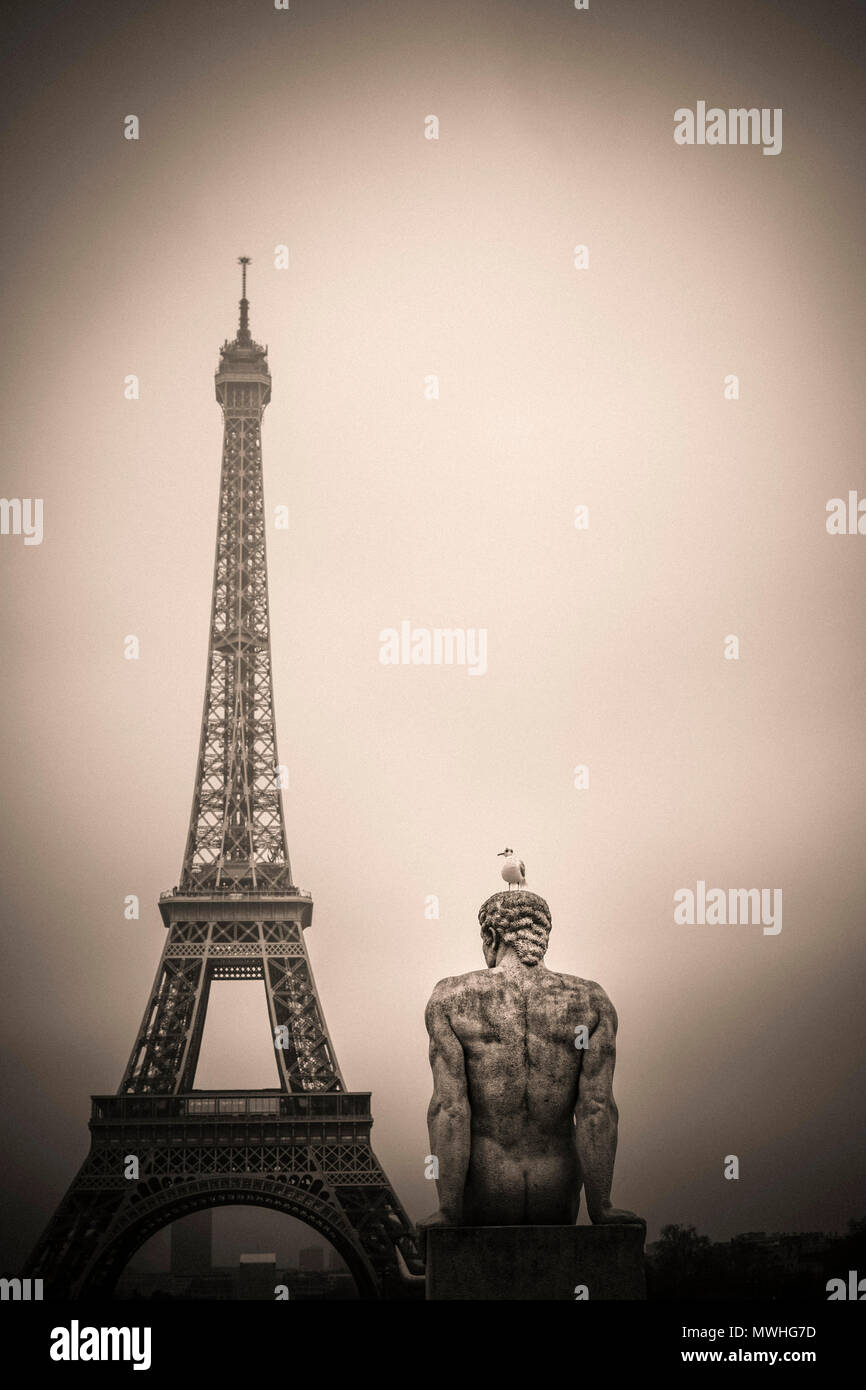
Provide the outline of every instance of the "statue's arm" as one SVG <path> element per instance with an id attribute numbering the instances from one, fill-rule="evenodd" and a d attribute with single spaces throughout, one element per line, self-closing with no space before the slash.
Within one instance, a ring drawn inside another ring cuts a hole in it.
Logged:
<path id="1" fill-rule="evenodd" d="M 451 1025 L 447 1010 L 447 992 L 444 982 L 435 988 L 427 1007 L 425 1017 L 429 1038 L 429 1055 L 434 1087 L 428 1111 L 428 1129 L 431 1154 L 438 1159 L 439 1222 L 458 1226 L 463 1220 L 463 1195 L 469 1160 L 470 1142 L 470 1114 L 463 1048 Z"/>
<path id="2" fill-rule="evenodd" d="M 613 1093 L 613 1079 L 616 1056 L 617 1014 L 607 995 L 599 988 L 597 1003 L 598 1020 L 583 1054 L 575 1116 L 578 1155 L 582 1173 L 588 1214 L 593 1224 L 642 1221 L 633 1212 L 613 1208 L 610 1197 L 617 1144 L 618 1112 Z"/>

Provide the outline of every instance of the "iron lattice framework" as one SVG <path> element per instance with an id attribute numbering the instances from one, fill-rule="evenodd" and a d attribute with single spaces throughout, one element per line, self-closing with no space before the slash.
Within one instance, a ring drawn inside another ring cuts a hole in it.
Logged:
<path id="1" fill-rule="evenodd" d="M 344 1256 L 363 1295 L 374 1296 L 400 1287 L 395 1275 L 422 1271 L 412 1226 L 370 1146 L 369 1094 L 347 1092 L 330 1042 L 303 938 L 312 918 L 312 899 L 292 885 L 275 733 L 265 541 L 260 424 L 272 388 L 266 349 L 253 341 L 249 328 L 245 257 L 238 334 L 221 348 L 215 391 L 224 414 L 224 438 L 207 677 L 195 787 L 180 884 L 159 899 L 167 936 L 153 988 L 117 1097 L 93 1097 L 91 1151 L 28 1263 L 27 1273 L 42 1278 L 51 1297 L 109 1294 L 124 1263 L 140 1244 L 169 1221 L 205 1206 L 252 1202 L 297 1216 L 328 1237 Z M 251 1092 L 196 1092 L 193 1088 L 212 981 L 263 980 L 280 1089 Z M 129 1155 L 137 1159 L 138 1178 L 127 1177 Z"/>
<path id="2" fill-rule="evenodd" d="M 260 424 L 272 389 L 265 349 L 252 340 L 248 325 L 248 304 L 244 293 L 238 338 L 222 347 L 215 390 L 224 415 L 224 439 L 208 663 L 199 757 L 181 885 L 185 889 L 234 888 L 272 888 L 293 892 L 280 788 L 273 704 Z"/>
<path id="3" fill-rule="evenodd" d="M 281 1043 L 275 1050 L 281 1089 L 290 1092 L 338 1092 L 345 1089 L 326 1028 L 302 934 L 312 917 L 312 899 L 295 891 L 292 896 L 233 893 L 230 897 L 186 895 L 182 891 L 161 897 L 160 906 L 169 931 L 152 992 L 121 1085 L 121 1092 L 132 1094 L 181 1094 L 193 1089 L 212 981 L 263 979 L 272 1037 Z"/>

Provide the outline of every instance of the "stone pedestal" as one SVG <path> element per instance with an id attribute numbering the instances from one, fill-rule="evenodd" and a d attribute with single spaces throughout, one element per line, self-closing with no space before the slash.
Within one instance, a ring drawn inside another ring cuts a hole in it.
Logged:
<path id="1" fill-rule="evenodd" d="M 435 1227 L 429 1230 L 425 1293 L 428 1300 L 590 1300 L 637 1300 L 646 1298 L 642 1227 L 624 1226 L 547 1226 Z"/>

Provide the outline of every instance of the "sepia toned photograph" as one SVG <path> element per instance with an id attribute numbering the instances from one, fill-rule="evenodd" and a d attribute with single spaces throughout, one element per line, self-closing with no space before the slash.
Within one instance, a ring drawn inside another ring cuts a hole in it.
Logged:
<path id="1" fill-rule="evenodd" d="M 12 10 L 3 31 L 5 422 L 0 531 L 3 596 L 3 1142 L 0 1317 L 17 1324 L 27 1362 L 54 1375 L 244 1368 L 243 1344 L 288 1336 L 344 1312 L 383 1351 L 396 1327 L 450 1337 L 433 1303 L 573 1303 L 567 1330 L 617 1350 L 622 1368 L 729 1362 L 839 1369 L 866 1286 L 864 1035 L 866 471 L 863 464 L 865 7 L 849 0 L 140 0 L 44 0 Z"/>

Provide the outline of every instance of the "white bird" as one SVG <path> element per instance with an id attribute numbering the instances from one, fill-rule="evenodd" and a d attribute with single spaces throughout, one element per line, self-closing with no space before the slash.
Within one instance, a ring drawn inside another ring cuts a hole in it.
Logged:
<path id="1" fill-rule="evenodd" d="M 501 875 L 504 881 L 509 885 L 509 889 L 516 887 L 521 888 L 525 886 L 525 864 L 509 847 L 499 853 L 498 857 L 506 856 L 505 861 L 501 869 Z"/>

